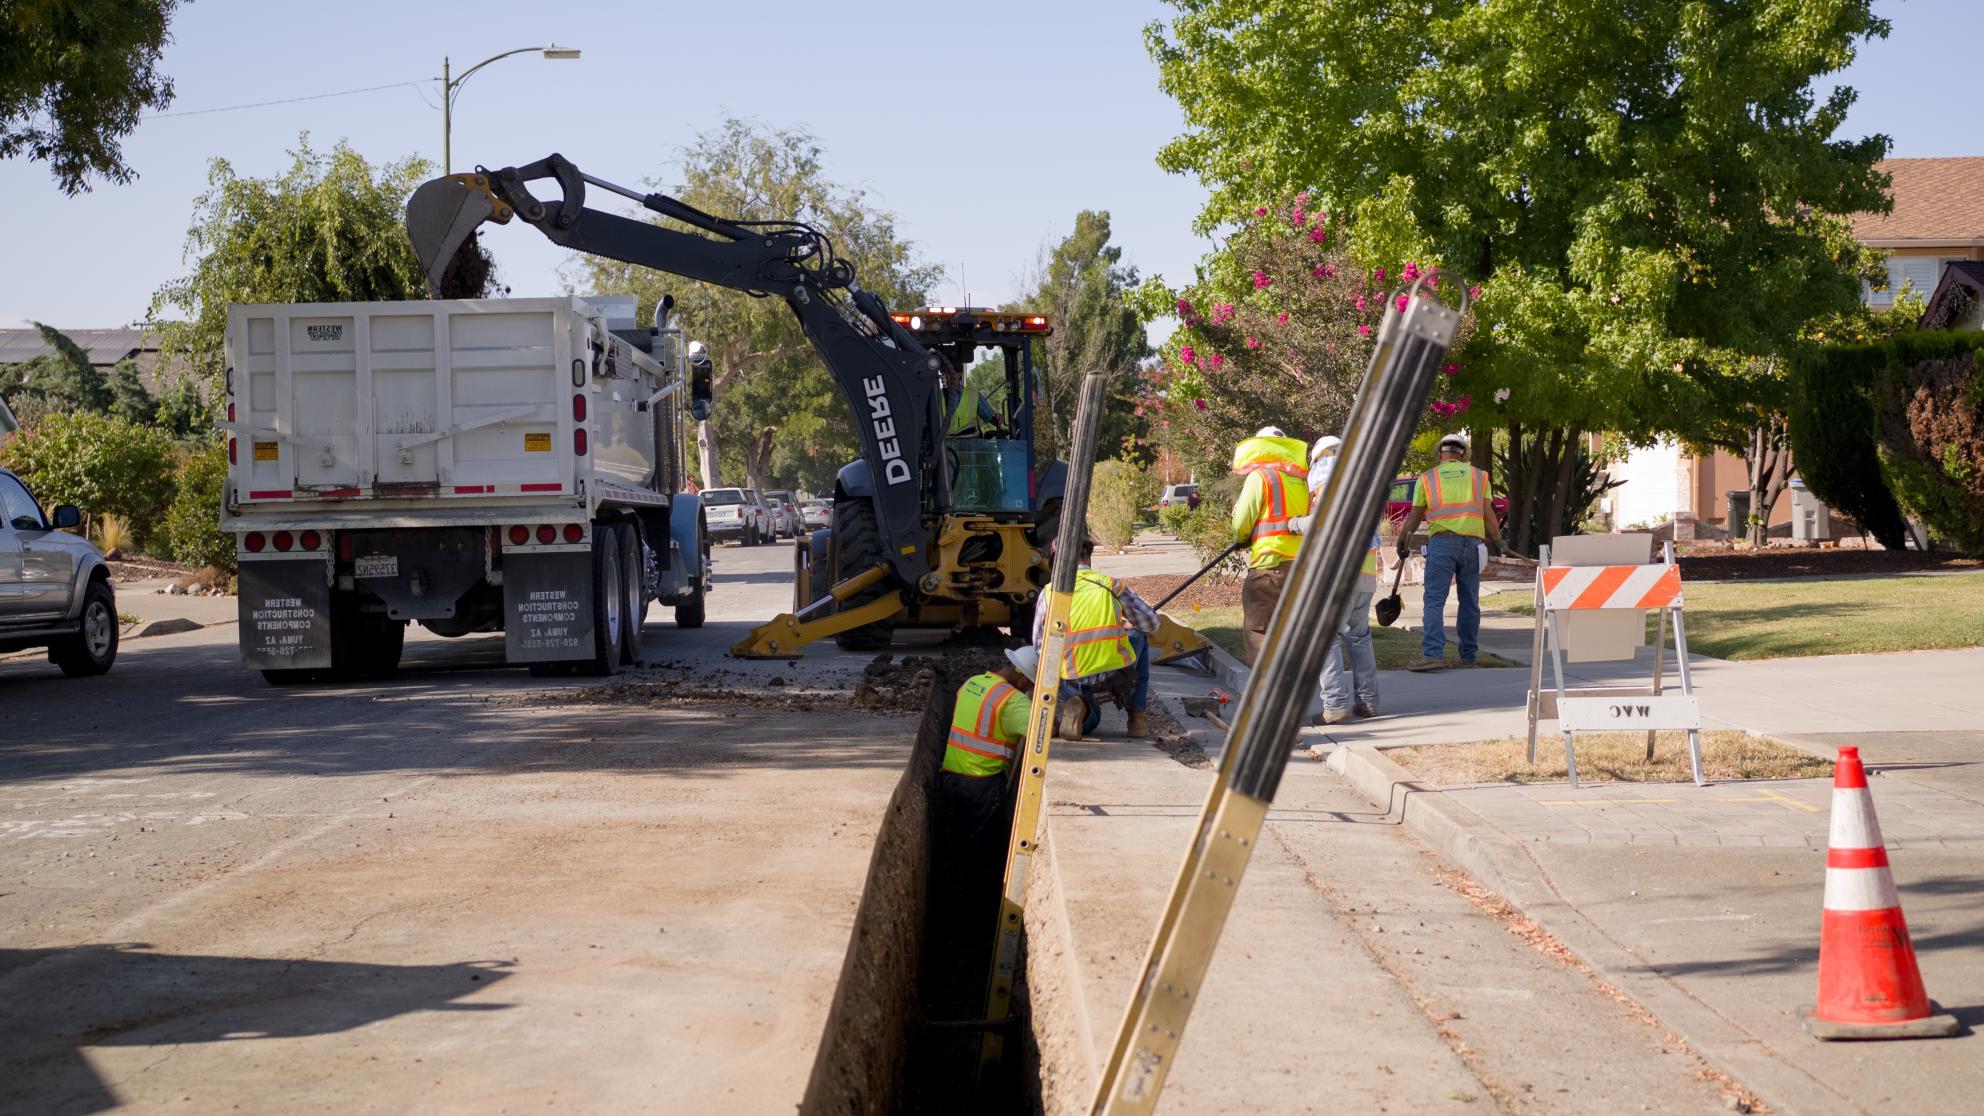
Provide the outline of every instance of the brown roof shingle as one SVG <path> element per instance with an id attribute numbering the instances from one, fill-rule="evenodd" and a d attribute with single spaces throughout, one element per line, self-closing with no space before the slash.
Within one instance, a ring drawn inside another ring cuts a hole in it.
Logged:
<path id="1" fill-rule="evenodd" d="M 1860 214 L 1853 217 L 1855 237 L 1863 242 L 1919 241 L 1927 243 L 1984 241 L 1984 157 L 1887 159 L 1876 166 L 1892 176 L 1893 211 L 1890 215 Z"/>

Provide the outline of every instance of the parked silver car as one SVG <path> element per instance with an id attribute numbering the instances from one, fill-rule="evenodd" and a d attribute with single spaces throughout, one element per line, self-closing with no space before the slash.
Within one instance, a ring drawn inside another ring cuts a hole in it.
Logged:
<path id="1" fill-rule="evenodd" d="M 72 505 L 59 505 L 47 516 L 18 475 L 0 468 L 0 653 L 45 645 L 50 661 L 71 676 L 104 674 L 112 667 L 118 647 L 119 623 L 114 593 L 104 558 L 88 540 L 63 530 L 81 525 L 81 511 Z"/>

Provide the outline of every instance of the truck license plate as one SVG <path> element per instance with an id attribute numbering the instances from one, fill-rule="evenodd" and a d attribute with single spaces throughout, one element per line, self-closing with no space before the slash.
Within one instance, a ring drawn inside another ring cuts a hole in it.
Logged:
<path id="1" fill-rule="evenodd" d="M 354 573 L 356 578 L 381 578 L 398 576 L 398 563 L 396 555 L 367 555 L 355 558 Z"/>

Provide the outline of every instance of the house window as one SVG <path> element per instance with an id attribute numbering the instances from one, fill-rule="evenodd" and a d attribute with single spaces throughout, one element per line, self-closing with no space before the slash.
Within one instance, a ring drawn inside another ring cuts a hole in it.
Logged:
<path id="1" fill-rule="evenodd" d="M 1897 296 L 1904 285 L 1912 286 L 1919 297 L 1926 299 L 1936 288 L 1942 268 L 1941 260 L 1931 257 L 1891 257 L 1888 266 L 1891 292 Z"/>

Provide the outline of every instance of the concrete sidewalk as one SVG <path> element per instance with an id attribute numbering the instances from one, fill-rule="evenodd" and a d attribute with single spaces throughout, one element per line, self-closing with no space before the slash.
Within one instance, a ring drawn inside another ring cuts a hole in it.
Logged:
<path id="1" fill-rule="evenodd" d="M 1305 741 L 1380 808 L 1518 907 L 1716 1064 L 1778 1108 L 1797 1112 L 1960 1111 L 1984 1088 L 1984 1047 L 1973 1031 L 1953 1040 L 1865 1045 L 1817 1043 L 1803 1032 L 1798 1011 L 1814 999 L 1830 788 L 1827 779 L 1718 784 L 1539 784 L 1436 788 L 1424 785 L 1382 756 L 1383 747 L 1521 736 L 1525 729 L 1526 669 L 1480 669 L 1421 675 L 1387 671 L 1380 677 L 1381 718 L 1304 730 Z M 1863 747 L 1897 881 L 1929 991 L 1970 1028 L 1984 1023 L 1984 832 L 1984 649 L 1736 662 L 1690 659 L 1707 726 L 1758 732 L 1829 757 L 1841 743 Z M 1650 673 L 1650 649 L 1632 663 L 1576 664 L 1573 684 L 1614 684 Z M 1528 619 L 1484 626 L 1483 646 L 1499 653 Z M 1284 787 L 1299 786 L 1323 765 L 1298 761 Z M 1546 722 L 1540 747 L 1559 747 Z M 1228 680 L 1244 688 L 1244 669 Z"/>

